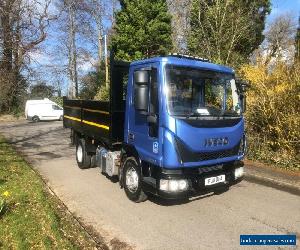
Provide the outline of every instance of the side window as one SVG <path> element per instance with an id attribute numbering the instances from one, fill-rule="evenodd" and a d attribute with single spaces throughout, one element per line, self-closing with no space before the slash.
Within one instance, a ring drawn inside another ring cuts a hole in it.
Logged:
<path id="1" fill-rule="evenodd" d="M 52 105 L 52 109 L 55 110 L 62 110 L 59 106 L 55 105 Z"/>

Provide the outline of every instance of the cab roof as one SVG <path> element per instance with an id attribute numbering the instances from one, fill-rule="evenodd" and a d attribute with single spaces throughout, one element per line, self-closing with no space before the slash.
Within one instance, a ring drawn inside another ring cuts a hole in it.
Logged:
<path id="1" fill-rule="evenodd" d="M 212 63 L 205 59 L 190 58 L 186 57 L 170 55 L 169 56 L 157 57 L 155 57 L 147 59 L 135 61 L 130 64 L 130 66 L 136 66 L 151 63 L 161 62 L 161 63 L 174 65 L 179 66 L 187 67 L 191 67 L 208 70 L 216 71 L 224 73 L 233 74 L 234 74 L 234 70 L 232 68 L 222 65 Z"/>

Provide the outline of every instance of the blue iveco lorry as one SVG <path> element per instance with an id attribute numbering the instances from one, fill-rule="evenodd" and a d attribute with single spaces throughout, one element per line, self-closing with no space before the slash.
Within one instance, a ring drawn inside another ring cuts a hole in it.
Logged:
<path id="1" fill-rule="evenodd" d="M 240 82 L 235 80 L 235 73 L 231 68 L 211 63 L 204 59 L 182 55 L 174 54 L 169 56 L 152 58 L 129 63 L 111 60 L 110 71 L 110 98 L 109 102 L 82 100 L 72 100 L 64 99 L 64 127 L 71 128 L 71 142 L 76 145 L 76 157 L 79 168 L 99 167 L 102 173 L 110 177 L 118 178 L 121 187 L 123 187 L 128 198 L 135 202 L 144 201 L 149 193 L 163 197 L 177 199 L 191 196 L 205 190 L 221 190 L 239 182 L 243 176 L 243 159 L 246 147 L 243 112 L 245 108 L 244 85 Z"/>

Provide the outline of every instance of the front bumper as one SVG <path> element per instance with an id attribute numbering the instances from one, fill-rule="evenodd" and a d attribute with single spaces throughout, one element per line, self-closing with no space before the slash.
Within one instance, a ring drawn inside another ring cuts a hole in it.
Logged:
<path id="1" fill-rule="evenodd" d="M 144 177 L 143 182 L 143 190 L 151 193 L 158 196 L 168 199 L 178 199 L 185 198 L 197 195 L 204 193 L 218 191 L 223 189 L 227 189 L 231 186 L 241 181 L 243 177 L 236 179 L 235 177 L 234 170 L 244 166 L 243 161 L 236 161 L 228 163 L 222 164 L 195 168 L 173 169 L 156 168 L 156 173 L 154 170 L 151 174 L 151 177 Z M 159 183 L 160 179 L 177 180 L 184 179 L 188 180 L 189 188 L 185 191 L 171 192 L 163 191 L 159 189 Z M 225 181 L 220 183 L 214 184 L 209 186 L 205 186 L 205 179 L 211 177 L 219 176 L 220 175 L 225 175 Z"/>

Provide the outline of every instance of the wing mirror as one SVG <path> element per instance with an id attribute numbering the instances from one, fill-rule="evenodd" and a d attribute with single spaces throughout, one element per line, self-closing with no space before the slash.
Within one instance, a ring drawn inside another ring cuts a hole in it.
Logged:
<path id="1" fill-rule="evenodd" d="M 250 87 L 250 83 L 244 80 L 240 79 L 236 79 L 236 84 L 238 92 L 241 105 L 242 112 L 245 112 L 246 110 L 246 93 L 249 87 Z"/>
<path id="2" fill-rule="evenodd" d="M 135 109 L 142 113 L 146 113 L 148 112 L 149 92 L 149 71 L 145 70 L 142 70 L 134 72 L 134 80 L 135 84 L 134 86 L 135 90 L 135 94 L 134 103 Z"/>
<path id="3" fill-rule="evenodd" d="M 239 94 L 245 93 L 248 89 L 250 87 L 250 83 L 244 80 L 240 79 L 236 79 L 236 84 Z"/>
<path id="4" fill-rule="evenodd" d="M 157 115 L 148 115 L 147 118 L 147 122 L 150 124 L 157 124 Z"/>

